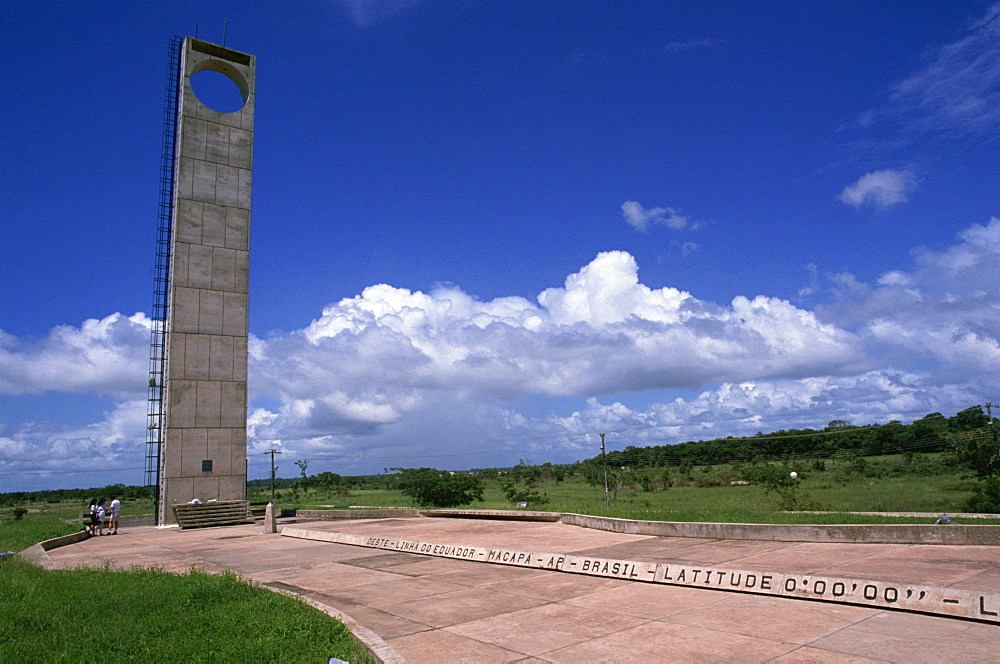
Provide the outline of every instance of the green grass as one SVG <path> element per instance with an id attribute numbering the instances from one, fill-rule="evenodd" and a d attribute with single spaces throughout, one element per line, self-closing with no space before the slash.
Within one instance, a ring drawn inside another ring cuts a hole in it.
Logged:
<path id="1" fill-rule="evenodd" d="M 251 585 L 231 573 L 212 575 L 196 571 L 178 575 L 152 569 L 117 571 L 106 569 L 44 570 L 16 557 L 0 561 L 0 613 L 5 627 L 0 631 L 0 661 L 87 662 L 265 661 L 326 662 L 331 657 L 353 662 L 374 662 L 369 652 L 341 623 L 298 600 Z M 51 517 L 47 510 L 26 514 L 18 522 L 5 513 L 0 528 L 0 551 L 19 551 L 41 541 L 81 530 L 81 525 Z"/>
<path id="2" fill-rule="evenodd" d="M 0 632 L 0 657 L 5 661 L 87 662 L 167 662 L 190 661 L 206 662 L 263 661 L 325 662 L 331 657 L 353 662 L 374 662 L 370 654 L 341 623 L 297 600 L 251 585 L 232 573 L 210 574 L 194 571 L 181 575 L 152 570 L 112 571 L 105 569 L 46 570 L 16 559 L 0 563 L 0 613 L 5 627 Z"/>
<path id="3" fill-rule="evenodd" d="M 0 525 L 0 552 L 17 552 L 45 540 L 73 533 L 81 530 L 81 525 L 52 519 L 40 520 L 29 519 L 27 517 L 19 521 L 4 519 Z"/>

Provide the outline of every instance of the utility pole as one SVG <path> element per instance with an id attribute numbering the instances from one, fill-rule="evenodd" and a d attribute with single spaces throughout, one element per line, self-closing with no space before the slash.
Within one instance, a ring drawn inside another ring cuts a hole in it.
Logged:
<path id="1" fill-rule="evenodd" d="M 275 449 L 271 449 L 265 452 L 265 454 L 271 454 L 271 502 L 273 505 L 275 498 L 275 474 L 276 468 L 274 462 L 274 455 L 283 453 L 279 450 Z"/>
<path id="2" fill-rule="evenodd" d="M 605 433 L 600 433 L 601 441 L 601 447 L 604 481 L 604 490 L 606 501 L 606 507 L 610 507 L 610 502 L 607 470 L 605 448 Z"/>
<path id="3" fill-rule="evenodd" d="M 995 406 L 1000 406 L 1000 404 L 995 404 L 987 401 L 985 404 L 987 411 L 991 434 L 994 444 L 997 448 L 998 472 L 1000 472 L 1000 440 L 998 440 L 998 433 L 991 412 L 991 408 Z"/>

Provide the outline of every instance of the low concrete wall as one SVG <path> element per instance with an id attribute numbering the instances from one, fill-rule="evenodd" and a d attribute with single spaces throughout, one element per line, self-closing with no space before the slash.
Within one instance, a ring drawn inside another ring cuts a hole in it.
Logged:
<path id="1" fill-rule="evenodd" d="M 308 510 L 297 509 L 294 516 L 301 519 L 326 520 L 367 519 L 396 518 L 409 518 L 422 516 L 419 510 L 410 508 L 388 508 L 386 509 L 373 509 L 369 510 L 359 509 Z M 282 516 L 286 516 L 282 510 Z"/>
<path id="2" fill-rule="evenodd" d="M 119 527 L 123 528 L 143 526 L 151 526 L 156 525 L 156 514 L 147 514 L 145 515 L 139 515 L 119 516 Z"/>
<path id="3" fill-rule="evenodd" d="M 518 510 L 421 510 L 420 514 L 429 517 L 463 518 L 505 520 L 550 522 L 558 522 L 561 517 L 561 513 Z"/>
<path id="4" fill-rule="evenodd" d="M 565 513 L 559 518 L 562 523 L 601 530 L 630 534 L 717 539 L 760 540 L 798 542 L 882 543 L 900 544 L 1000 545 L 1000 526 L 988 525 L 872 524 L 811 525 L 705 523 L 641 521 Z"/>
<path id="5" fill-rule="evenodd" d="M 119 515 L 119 527 L 121 528 L 156 525 L 155 521 L 156 517 L 154 514 L 146 514 L 142 515 Z M 76 521 L 84 525 L 89 525 L 89 517 L 83 515 Z"/>
<path id="6" fill-rule="evenodd" d="M 715 539 L 802 542 L 967 545 L 1000 546 L 1000 525 L 865 524 L 805 525 L 642 521 L 568 513 L 509 510 L 421 510 L 405 508 L 366 510 L 297 510 L 296 516 L 303 519 L 330 520 L 428 517 L 558 522 L 576 526 L 621 533 L 658 536 Z"/>
<path id="7" fill-rule="evenodd" d="M 81 531 L 43 541 L 39 545 L 46 551 L 82 541 L 87 540 L 90 536 L 85 529 Z"/>
<path id="8" fill-rule="evenodd" d="M 21 551 L 18 555 L 34 564 L 47 569 L 55 569 L 56 567 L 49 557 L 47 551 L 88 539 L 90 536 L 86 529 L 81 531 L 43 541 Z"/>

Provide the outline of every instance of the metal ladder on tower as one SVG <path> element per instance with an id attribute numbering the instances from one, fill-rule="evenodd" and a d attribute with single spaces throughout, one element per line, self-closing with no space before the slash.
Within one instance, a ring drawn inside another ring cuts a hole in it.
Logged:
<path id="1" fill-rule="evenodd" d="M 164 389 L 169 293 L 173 199 L 175 184 L 176 147 L 179 112 L 179 86 L 182 38 L 175 35 L 170 37 L 162 138 L 158 225 L 154 285 L 154 297 L 151 320 L 151 329 L 145 469 L 145 485 L 153 491 L 155 506 L 154 513 L 158 514 L 159 490 L 164 424 Z"/>

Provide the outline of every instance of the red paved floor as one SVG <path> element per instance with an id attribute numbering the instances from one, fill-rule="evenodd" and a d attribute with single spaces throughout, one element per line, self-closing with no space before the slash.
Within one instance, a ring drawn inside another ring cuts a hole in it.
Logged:
<path id="1" fill-rule="evenodd" d="M 339 610 L 374 632 L 408 662 L 479 662 L 824 661 L 951 662 L 1000 661 L 1000 627 L 965 620 L 844 605 L 653 584 L 448 559 L 262 534 L 260 525 L 192 530 L 138 528 L 50 551 L 56 565 L 154 565 L 171 571 L 232 569 L 255 581 L 294 591 Z M 296 524 L 307 528 L 455 544 L 501 547 L 632 560 L 664 561 L 906 582 L 1000 593 L 1000 548 L 990 547 L 792 543 L 669 538 L 609 533 L 559 524 L 416 518 Z"/>

